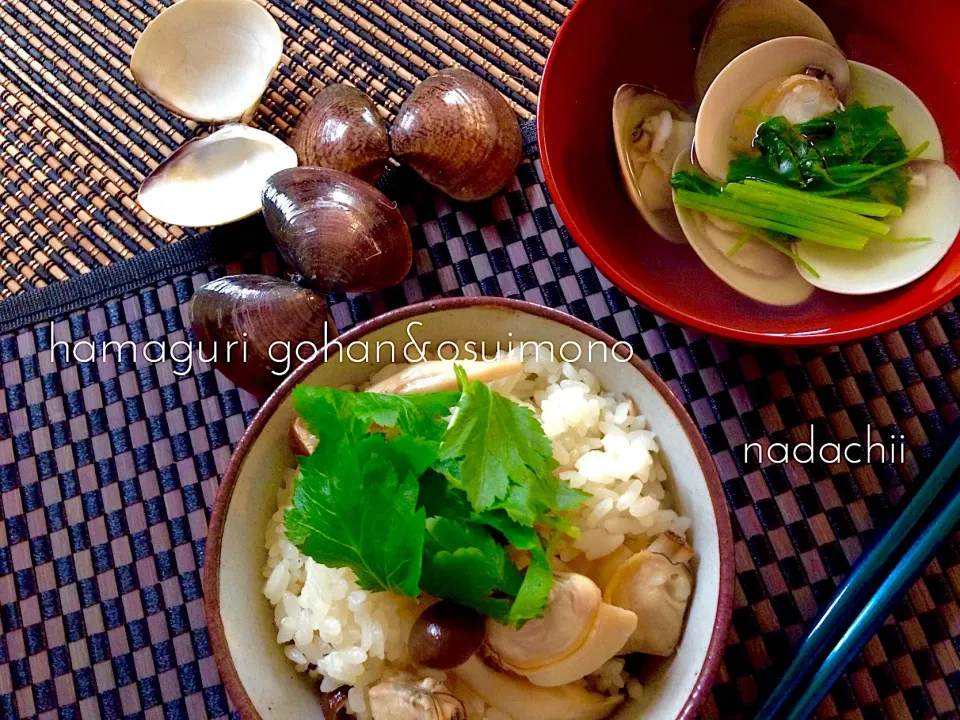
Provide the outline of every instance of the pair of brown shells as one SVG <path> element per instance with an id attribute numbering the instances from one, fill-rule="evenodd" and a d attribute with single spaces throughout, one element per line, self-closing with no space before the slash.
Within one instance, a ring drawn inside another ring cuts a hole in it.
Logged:
<path id="1" fill-rule="evenodd" d="M 323 89 L 299 123 L 293 142 L 301 164 L 331 168 L 353 174 L 368 182 L 375 182 L 387 167 L 391 154 L 414 169 L 428 182 L 456 200 L 473 201 L 488 198 L 503 188 L 513 176 L 521 156 L 522 141 L 515 114 L 501 95 L 490 85 L 469 71 L 452 67 L 423 80 L 403 103 L 389 132 L 370 99 L 361 91 L 345 85 L 330 85 Z"/>
<path id="2" fill-rule="evenodd" d="M 373 291 L 396 285 L 404 279 L 412 263 L 412 243 L 407 225 L 396 206 L 372 186 L 348 174 L 327 168 L 301 167 L 281 171 L 269 179 L 263 195 L 263 215 L 281 253 L 301 277 L 304 287 L 289 281 L 263 275 L 233 275 L 204 285 L 194 296 L 191 308 L 192 328 L 206 356 L 216 351 L 215 366 L 236 384 L 260 396 L 267 395 L 292 368 L 337 335 L 328 315 L 326 303 L 321 293 L 331 291 Z M 235 342 L 233 355 L 227 356 L 230 342 Z"/>

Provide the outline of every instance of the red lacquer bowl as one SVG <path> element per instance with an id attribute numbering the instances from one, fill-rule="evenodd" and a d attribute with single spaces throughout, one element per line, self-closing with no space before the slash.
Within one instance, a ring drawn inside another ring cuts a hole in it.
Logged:
<path id="1" fill-rule="evenodd" d="M 611 119 L 612 98 L 623 83 L 645 83 L 693 108 L 693 75 L 697 48 L 717 1 L 691 0 L 579 0 L 559 31 L 547 63 L 540 92 L 538 130 L 544 175 L 558 212 L 579 245 L 609 279 L 643 305 L 678 322 L 731 339 L 764 344 L 821 345 L 851 340 L 906 324 L 960 294 L 960 242 L 932 272 L 907 287 L 884 294 L 858 298 L 818 292 L 805 305 L 785 310 L 758 304 L 734 292 L 707 270 L 690 247 L 669 245 L 650 230 L 623 190 L 615 156 Z M 849 58 L 877 66 L 907 83 L 925 102 L 937 120 L 944 140 L 948 163 L 960 169 L 960 59 L 957 30 L 960 25 L 960 3 L 953 0 L 834 0 L 808 3 L 826 21 Z"/>

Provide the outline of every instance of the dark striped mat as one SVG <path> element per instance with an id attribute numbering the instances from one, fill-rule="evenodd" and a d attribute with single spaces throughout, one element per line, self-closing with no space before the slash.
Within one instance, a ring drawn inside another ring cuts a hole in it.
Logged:
<path id="1" fill-rule="evenodd" d="M 105 362 L 83 362 L 51 350 L 51 339 L 174 343 L 189 336 L 183 322 L 190 296 L 200 284 L 222 273 L 278 269 L 258 220 L 205 235 L 180 233 L 153 223 L 135 206 L 134 191 L 143 175 L 196 128 L 146 101 L 134 88 L 125 65 L 135 37 L 161 4 L 145 1 L 0 0 L 0 105 L 3 111 L 2 284 L 10 298 L 0 309 L 0 718 L 197 718 L 227 716 L 231 710 L 216 671 L 202 612 L 201 570 L 209 509 L 230 454 L 257 405 L 210 369 L 111 354 Z M 404 284 L 384 294 L 330 298 L 341 330 L 389 308 L 440 295 L 482 294 L 515 296 L 565 309 L 632 343 L 681 398 L 699 425 L 721 472 L 736 534 L 736 608 L 722 666 L 702 716 L 747 718 L 879 523 L 901 499 L 960 416 L 960 318 L 951 304 L 916 324 L 858 344 L 814 350 L 749 349 L 692 334 L 633 305 L 593 268 L 555 216 L 532 144 L 509 190 L 489 202 L 465 207 L 427 190 L 402 198 L 416 247 L 415 270 Z M 567 5 L 540 0 L 277 0 L 270 7 L 287 34 L 287 56 L 257 122 L 285 135 L 316 88 L 328 80 L 349 79 L 370 93 L 388 116 L 414 84 L 434 68 L 460 62 L 488 76 L 527 119 L 533 114 L 541 65 Z M 960 543 L 951 542 L 818 711 L 822 718 L 959 718 L 960 711 Z M 876 442 L 906 436 L 905 459 L 868 466 L 753 464 L 742 460 L 744 444 L 804 440 L 809 432 L 839 442 L 865 442 L 868 425 Z"/>

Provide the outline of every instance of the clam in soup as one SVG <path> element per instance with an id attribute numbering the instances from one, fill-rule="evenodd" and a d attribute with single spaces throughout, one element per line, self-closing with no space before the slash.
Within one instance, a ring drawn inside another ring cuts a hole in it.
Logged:
<path id="1" fill-rule="evenodd" d="M 692 147 L 678 153 L 670 182 L 676 220 L 684 237 L 707 267 L 732 288 L 757 302 L 782 307 L 806 303 L 817 290 L 848 295 L 866 295 L 893 291 L 929 273 L 947 253 L 960 232 L 960 178 L 944 161 L 943 147 L 936 121 L 919 97 L 900 81 L 879 69 L 848 60 L 821 21 L 791 0 L 764 3 L 764 10 L 739 0 L 725 0 L 717 13 L 701 53 L 697 84 L 708 82 L 696 118 Z M 741 48 L 745 31 L 736 19 L 750 15 L 755 42 L 731 57 L 730 48 Z M 641 183 L 627 172 L 622 152 L 621 165 L 630 197 L 640 193 Z M 726 65 L 718 70 L 718 59 L 730 56 Z M 767 33 L 777 27 L 783 35 Z"/>

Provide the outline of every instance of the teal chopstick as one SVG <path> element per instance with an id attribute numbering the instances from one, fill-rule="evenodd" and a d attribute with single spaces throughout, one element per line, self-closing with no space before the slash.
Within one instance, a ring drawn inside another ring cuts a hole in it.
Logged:
<path id="1" fill-rule="evenodd" d="M 952 477 L 960 470 L 960 436 L 958 436 L 915 495 L 888 529 L 863 555 L 808 634 L 782 678 L 756 716 L 756 720 L 773 720 L 803 685 L 809 675 L 846 630 L 852 620 L 865 604 L 901 553 L 902 546 Z"/>
<path id="2" fill-rule="evenodd" d="M 868 602 L 815 673 L 809 684 L 796 702 L 792 704 L 786 720 L 805 720 L 811 715 L 850 662 L 858 655 L 864 646 L 883 624 L 919 576 L 931 561 L 938 548 L 960 522 L 960 483 L 958 483 L 948 501 L 937 513 L 906 552 L 872 598 Z"/>

